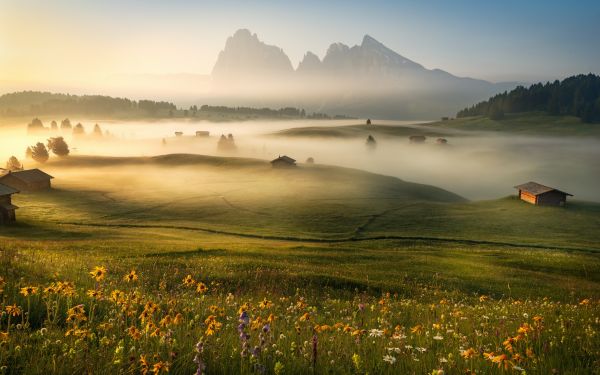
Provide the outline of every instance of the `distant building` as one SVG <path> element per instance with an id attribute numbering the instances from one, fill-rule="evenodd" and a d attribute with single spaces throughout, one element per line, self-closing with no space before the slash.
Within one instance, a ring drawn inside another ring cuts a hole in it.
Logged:
<path id="1" fill-rule="evenodd" d="M 197 138 L 198 137 L 207 137 L 211 134 L 210 133 L 209 131 L 197 131 L 195 133 Z"/>
<path id="2" fill-rule="evenodd" d="M 306 161 L 307 164 L 314 164 L 315 162 L 313 157 L 308 157 Z"/>
<path id="3" fill-rule="evenodd" d="M 284 155 L 285 156 L 280 156 L 277 158 L 271 161 L 271 164 L 273 168 L 279 168 L 296 167 L 296 160 Z"/>
<path id="4" fill-rule="evenodd" d="M 566 203 L 567 196 L 573 196 L 573 195 L 554 188 L 548 187 L 535 182 L 530 182 L 516 186 L 515 187 L 519 192 L 519 198 L 522 200 L 535 205 L 556 206 L 564 206 Z"/>
<path id="5" fill-rule="evenodd" d="M 181 137 L 183 134 L 183 132 L 177 131 L 175 133 L 176 138 L 177 137 Z"/>
<path id="6" fill-rule="evenodd" d="M 422 135 L 414 135 L 409 137 L 409 142 L 415 144 L 424 143 L 426 139 L 426 137 Z"/>
<path id="7" fill-rule="evenodd" d="M 12 171 L 0 176 L 0 184 L 2 184 L 21 191 L 34 191 L 47 190 L 51 188 L 51 179 L 55 178 L 38 169 L 29 169 L 31 170 Z"/>
<path id="8" fill-rule="evenodd" d="M 16 218 L 15 211 L 18 207 L 12 204 L 12 194 L 18 193 L 18 190 L 8 186 L 0 184 L 0 225 L 8 223 L 15 222 Z"/>

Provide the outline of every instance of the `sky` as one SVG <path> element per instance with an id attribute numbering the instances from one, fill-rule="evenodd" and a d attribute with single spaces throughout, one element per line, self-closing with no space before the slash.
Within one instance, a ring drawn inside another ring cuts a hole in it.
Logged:
<path id="1" fill-rule="evenodd" d="M 368 34 L 402 55 L 429 68 L 439 68 L 456 75 L 499 81 L 517 81 L 532 82 L 559 79 L 577 73 L 600 73 L 600 1 L 461 1 L 312 1 L 267 1 L 101 0 L 0 0 L 0 93 L 16 87 L 36 89 L 57 87 L 83 90 L 98 87 L 118 77 L 129 77 L 142 75 L 209 74 L 227 38 L 240 28 L 251 29 L 263 42 L 281 47 L 296 66 L 307 50 L 322 57 L 331 43 L 360 44 L 363 35 Z"/>

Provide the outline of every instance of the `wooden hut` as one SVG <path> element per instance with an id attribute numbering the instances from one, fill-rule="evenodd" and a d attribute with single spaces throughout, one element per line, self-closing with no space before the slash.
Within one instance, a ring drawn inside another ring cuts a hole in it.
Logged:
<path id="1" fill-rule="evenodd" d="M 413 144 L 420 144 L 425 142 L 426 138 L 425 136 L 421 135 L 414 135 L 409 137 L 409 142 Z"/>
<path id="2" fill-rule="evenodd" d="M 522 200 L 535 205 L 554 206 L 565 206 L 567 197 L 573 195 L 554 188 L 548 187 L 535 182 L 529 182 L 527 183 L 515 186 L 519 193 L 519 198 Z"/>
<path id="3" fill-rule="evenodd" d="M 273 168 L 281 168 L 296 167 L 296 160 L 285 155 L 284 156 L 280 156 L 277 158 L 271 161 L 271 164 Z"/>
<path id="4" fill-rule="evenodd" d="M 18 207 L 12 204 L 12 194 L 18 193 L 18 190 L 6 185 L 0 184 L 0 225 L 8 223 L 15 222 L 16 218 L 15 211 Z"/>
<path id="5" fill-rule="evenodd" d="M 0 176 L 0 184 L 2 184 L 11 187 L 20 191 L 32 191 L 49 190 L 51 187 L 51 179 L 55 178 L 38 169 L 29 169 L 31 170 L 14 171 L 10 171 L 6 174 Z"/>

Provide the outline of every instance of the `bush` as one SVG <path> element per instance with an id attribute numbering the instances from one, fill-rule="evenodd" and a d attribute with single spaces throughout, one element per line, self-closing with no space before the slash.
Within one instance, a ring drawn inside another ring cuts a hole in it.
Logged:
<path id="1" fill-rule="evenodd" d="M 48 151 L 46 147 L 43 143 L 39 142 L 36 145 L 31 148 L 31 155 L 32 159 L 40 163 L 44 163 L 49 159 L 49 155 Z"/>
<path id="2" fill-rule="evenodd" d="M 68 156 L 70 152 L 69 148 L 63 137 L 55 137 L 48 139 L 48 149 L 54 153 L 56 155 L 62 157 Z"/>

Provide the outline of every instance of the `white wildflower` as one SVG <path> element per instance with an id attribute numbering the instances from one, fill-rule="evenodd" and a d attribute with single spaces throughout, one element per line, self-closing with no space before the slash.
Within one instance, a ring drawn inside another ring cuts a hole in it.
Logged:
<path id="1" fill-rule="evenodd" d="M 383 361 L 386 362 L 388 362 L 390 364 L 394 364 L 396 362 L 396 358 L 390 355 L 386 355 L 383 357 Z"/>
<path id="2" fill-rule="evenodd" d="M 383 330 L 375 329 L 371 329 L 369 332 L 369 336 L 372 337 L 379 337 L 383 336 L 384 331 Z"/>

